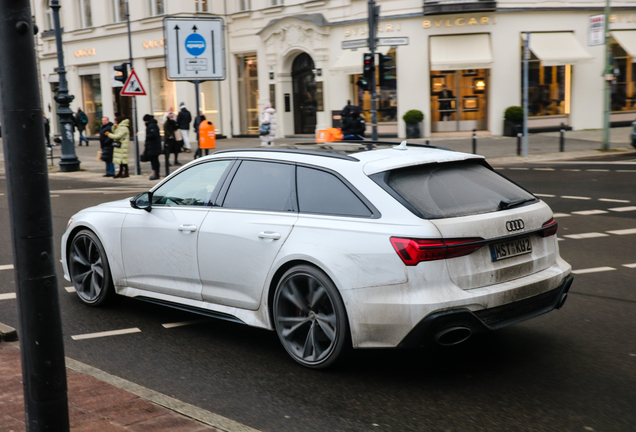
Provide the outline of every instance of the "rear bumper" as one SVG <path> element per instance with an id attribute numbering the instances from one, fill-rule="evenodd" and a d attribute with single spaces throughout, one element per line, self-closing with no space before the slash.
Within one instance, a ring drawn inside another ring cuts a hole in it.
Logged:
<path id="1" fill-rule="evenodd" d="M 473 332 L 499 329 L 549 312 L 562 306 L 573 281 L 573 275 L 568 275 L 558 287 L 550 291 L 518 301 L 496 307 L 474 311 L 462 308 L 434 313 L 426 317 L 415 326 L 398 345 L 399 348 L 407 348 L 418 347 L 431 340 L 439 332 L 452 327 L 467 327 Z"/>

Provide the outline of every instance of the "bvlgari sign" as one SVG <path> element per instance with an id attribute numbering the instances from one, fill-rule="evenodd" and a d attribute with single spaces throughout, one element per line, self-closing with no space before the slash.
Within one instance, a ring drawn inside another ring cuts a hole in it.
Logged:
<path id="1" fill-rule="evenodd" d="M 472 12 L 495 11 L 498 2 L 489 0 L 424 0 L 424 14 L 439 14 L 463 12 Z"/>

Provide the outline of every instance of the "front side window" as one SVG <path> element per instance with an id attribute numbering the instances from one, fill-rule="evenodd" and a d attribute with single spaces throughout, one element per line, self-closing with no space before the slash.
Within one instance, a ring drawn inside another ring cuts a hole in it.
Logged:
<path id="1" fill-rule="evenodd" d="M 149 6 L 150 16 L 161 15 L 165 13 L 165 11 L 164 0 L 148 0 L 149 2 Z"/>
<path id="2" fill-rule="evenodd" d="M 295 206 L 294 173 L 295 169 L 294 165 L 273 162 L 243 161 L 236 173 L 229 188 L 223 204 L 225 208 L 282 212 L 293 211 Z"/>
<path id="3" fill-rule="evenodd" d="M 86 28 L 92 26 L 92 18 L 91 5 L 90 0 L 78 0 L 79 28 Z"/>
<path id="4" fill-rule="evenodd" d="M 231 160 L 220 160 L 199 164 L 184 171 L 164 184 L 154 191 L 152 201 L 153 205 L 174 206 L 203 206 L 210 205 L 210 200 L 217 194 L 220 187 L 220 181 L 230 166 L 232 162 Z"/>
<path id="5" fill-rule="evenodd" d="M 126 21 L 126 0 L 112 0 L 112 22 L 121 22 Z"/>
<path id="6" fill-rule="evenodd" d="M 355 193 L 338 178 L 334 175 L 327 172 L 315 169 L 303 167 L 298 167 L 297 174 L 297 182 L 299 211 L 303 213 L 308 213 L 339 216 L 370 217 L 373 215 L 368 207 L 357 197 Z"/>
<path id="7" fill-rule="evenodd" d="M 435 219 L 466 216 L 491 212 L 507 208 L 513 205 L 521 205 L 527 202 L 536 202 L 536 198 L 528 192 L 484 166 L 473 161 L 451 163 L 419 165 L 390 171 L 385 179 L 387 185 L 426 219 Z"/>

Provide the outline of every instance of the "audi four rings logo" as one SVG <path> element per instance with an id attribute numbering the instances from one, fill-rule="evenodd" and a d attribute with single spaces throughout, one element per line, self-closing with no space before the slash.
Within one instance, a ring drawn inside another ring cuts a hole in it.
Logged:
<path id="1" fill-rule="evenodd" d="M 517 220 L 513 220 L 509 221 L 506 222 L 506 228 L 509 232 L 518 231 L 524 229 L 525 225 L 523 221 L 524 220 L 518 219 Z"/>

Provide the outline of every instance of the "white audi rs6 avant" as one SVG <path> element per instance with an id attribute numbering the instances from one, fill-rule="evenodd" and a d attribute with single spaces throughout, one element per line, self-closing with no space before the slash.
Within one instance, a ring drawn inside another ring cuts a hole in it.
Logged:
<path id="1" fill-rule="evenodd" d="M 328 152 L 313 151 L 318 146 L 220 151 L 187 164 L 148 191 L 130 199 L 106 203 L 80 211 L 70 219 L 61 243 L 65 277 L 72 282 L 82 303 L 98 307 L 118 295 L 131 297 L 219 318 L 276 331 L 285 350 L 297 362 L 312 369 L 331 366 L 349 348 L 417 347 L 433 341 L 446 346 L 462 342 L 475 332 L 498 329 L 562 307 L 572 282 L 571 267 L 558 255 L 557 224 L 548 205 L 492 169 L 482 157 L 432 147 L 403 144 L 365 151 L 358 142 L 324 145 Z"/>

